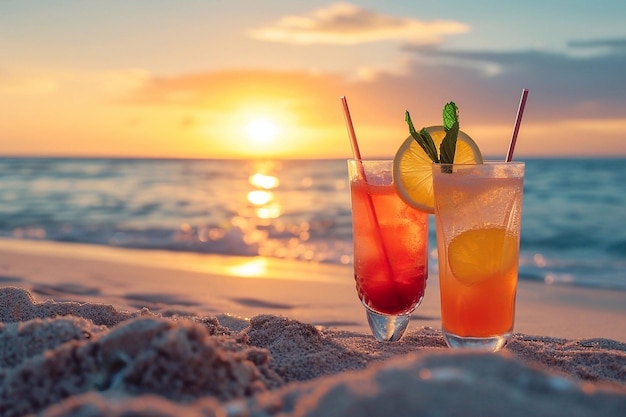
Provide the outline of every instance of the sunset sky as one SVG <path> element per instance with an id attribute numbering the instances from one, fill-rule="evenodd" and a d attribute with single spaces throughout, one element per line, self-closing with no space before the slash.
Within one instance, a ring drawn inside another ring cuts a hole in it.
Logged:
<path id="1" fill-rule="evenodd" d="M 496 0 L 353 1 L 349 2 L 286 0 L 164 0 L 104 1 L 61 0 L 39 1 L 0 1 L 0 155 L 229 158 L 250 157 L 321 157 L 344 158 L 351 154 L 339 97 L 347 96 L 363 156 L 392 156 L 408 132 L 403 113 L 409 109 L 416 127 L 441 124 L 441 109 L 446 102 L 455 100 L 460 110 L 461 129 L 473 137 L 486 155 L 505 155 L 522 89 L 530 91 L 516 151 L 517 156 L 626 155 L 626 3 L 622 0 L 531 0 L 512 2 Z"/>

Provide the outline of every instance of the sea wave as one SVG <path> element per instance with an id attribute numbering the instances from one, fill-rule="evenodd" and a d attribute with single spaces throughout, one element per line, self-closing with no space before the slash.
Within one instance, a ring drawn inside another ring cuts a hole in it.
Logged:
<path id="1" fill-rule="evenodd" d="M 352 263 L 352 226 L 346 162 L 341 160 L 277 161 L 64 159 L 0 158 L 0 237 L 85 243 L 130 248 L 154 249 L 245 256 L 263 256 L 304 261 L 348 265 Z M 626 289 L 623 272 L 626 268 L 626 195 L 623 191 L 626 174 L 626 160 L 528 160 L 526 170 L 520 260 L 520 278 L 552 284 Z M 429 239 L 430 248 L 436 248 L 434 220 L 431 215 Z M 430 258 L 431 274 L 437 274 L 436 256 Z"/>

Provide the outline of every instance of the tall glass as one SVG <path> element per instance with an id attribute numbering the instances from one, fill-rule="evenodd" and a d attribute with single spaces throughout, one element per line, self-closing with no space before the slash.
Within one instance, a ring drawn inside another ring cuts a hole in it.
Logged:
<path id="1" fill-rule="evenodd" d="M 495 351 L 500 349 L 513 331 L 517 282 L 524 171 L 525 165 L 521 162 L 487 162 L 477 165 L 455 165 L 433 164 L 433 182 L 435 201 L 435 213 L 440 285 L 442 328 L 446 343 L 453 348 L 466 347 Z"/>
<path id="2" fill-rule="evenodd" d="M 370 161 L 348 160 L 349 175 L 351 195 L 354 250 L 354 272 L 358 296 L 366 310 L 369 325 L 375 338 L 382 341 L 395 341 L 400 339 L 408 324 L 410 315 L 423 299 L 428 271 L 427 255 L 428 239 L 428 214 L 417 210 L 407 205 L 397 193 L 392 180 L 392 160 Z"/>

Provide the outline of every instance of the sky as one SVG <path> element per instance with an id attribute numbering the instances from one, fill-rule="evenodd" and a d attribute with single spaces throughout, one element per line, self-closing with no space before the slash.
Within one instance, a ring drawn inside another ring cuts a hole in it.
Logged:
<path id="1" fill-rule="evenodd" d="M 451 100 L 459 107 L 461 129 L 475 139 L 485 156 L 505 157 L 523 88 L 530 90 L 516 146 L 516 158 L 543 156 L 626 156 L 626 3 L 622 0 L 530 0 L 514 2 L 490 0 L 354 1 L 349 2 L 288 0 L 90 0 L 0 0 L 0 156 L 144 157 L 171 158 L 348 158 L 352 155 L 340 98 L 346 96 L 363 158 L 393 156 L 409 132 L 403 116 L 408 109 L 417 128 L 441 124 L 441 109 Z"/>

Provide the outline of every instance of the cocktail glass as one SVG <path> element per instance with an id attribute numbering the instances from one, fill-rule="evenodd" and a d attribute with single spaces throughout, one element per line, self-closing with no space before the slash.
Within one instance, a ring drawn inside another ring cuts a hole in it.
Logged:
<path id="1" fill-rule="evenodd" d="M 493 351 L 499 350 L 513 331 L 517 282 L 524 171 L 524 162 L 486 162 L 478 165 L 433 164 L 433 179 L 440 287 L 442 327 L 444 337 L 449 347 L 456 348 L 465 347 Z"/>
<path id="2" fill-rule="evenodd" d="M 354 272 L 358 296 L 365 308 L 369 325 L 375 338 L 381 341 L 395 341 L 400 339 L 408 325 L 411 314 L 423 299 L 428 271 L 427 253 L 428 241 L 428 214 L 407 205 L 397 194 L 392 178 L 392 160 L 373 161 L 348 160 L 351 195 L 354 250 Z"/>

